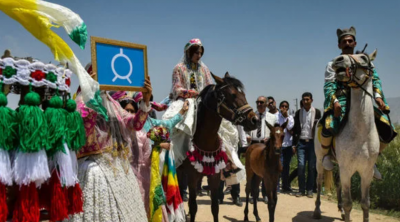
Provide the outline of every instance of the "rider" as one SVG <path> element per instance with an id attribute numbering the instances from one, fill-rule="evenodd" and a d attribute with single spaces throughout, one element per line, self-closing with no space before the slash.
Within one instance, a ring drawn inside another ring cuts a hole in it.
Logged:
<path id="1" fill-rule="evenodd" d="M 332 67 L 332 61 L 327 64 L 325 75 L 324 91 L 325 97 L 324 107 L 325 111 L 323 119 L 320 124 L 322 124 L 322 131 L 321 144 L 327 155 L 329 151 L 329 149 L 332 145 L 332 139 L 339 131 L 341 123 L 346 113 L 347 94 L 349 93 L 349 87 L 341 82 L 336 81 L 336 77 L 335 72 Z M 354 54 L 354 50 L 357 44 L 356 39 L 356 31 L 354 27 L 350 27 L 349 29 L 337 29 L 338 44 L 338 48 L 342 50 L 342 54 Z M 380 110 L 375 109 L 375 113 L 387 119 L 384 113 L 388 114 L 390 110 L 382 90 L 381 81 L 375 69 L 372 79 L 373 85 L 374 99 Z M 388 129 L 380 129 L 382 125 L 378 126 L 378 131 L 381 141 L 380 151 L 393 139 L 396 134 L 394 131 L 392 136 L 384 141 L 382 141 L 382 131 Z M 323 160 L 324 169 L 331 170 L 333 167 L 330 156 L 326 155 Z M 374 170 L 374 176 L 377 180 L 382 178 L 375 165 Z M 389 125 L 389 130 L 393 129 Z"/>
<path id="2" fill-rule="evenodd" d="M 180 111 L 186 99 L 195 99 L 204 88 L 209 85 L 214 83 L 210 72 L 208 68 L 201 60 L 204 53 L 204 48 L 200 39 L 195 38 L 190 40 L 184 47 L 184 54 L 180 62 L 174 67 L 172 77 L 172 87 L 170 97 L 170 105 L 163 117 L 163 119 L 167 119 L 171 118 Z M 187 150 L 184 152 L 179 152 L 175 148 L 174 155 L 175 153 L 176 168 L 180 165 L 186 157 L 186 151 L 189 149 L 189 138 L 186 133 L 182 133 L 179 135 L 179 141 L 175 141 L 174 145 L 179 147 L 184 146 L 181 150 Z M 185 174 L 178 175 L 178 180 L 181 196 L 186 202 L 187 198 L 186 190 L 187 188 L 187 179 Z M 194 120 L 194 112 L 189 111 L 184 118 Z"/>

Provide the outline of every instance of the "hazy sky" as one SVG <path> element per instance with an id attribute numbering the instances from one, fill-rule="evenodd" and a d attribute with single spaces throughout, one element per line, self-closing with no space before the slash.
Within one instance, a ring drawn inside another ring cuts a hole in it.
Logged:
<path id="1" fill-rule="evenodd" d="M 277 101 L 288 100 L 294 109 L 294 98 L 300 98 L 303 92 L 308 91 L 314 93 L 314 107 L 323 108 L 323 86 L 325 66 L 331 59 L 340 54 L 337 45 L 336 29 L 355 26 L 357 30 L 358 49 L 362 49 L 365 43 L 369 43 L 368 52 L 378 47 L 378 56 L 375 64 L 383 83 L 383 89 L 387 97 L 399 97 L 400 73 L 399 69 L 400 47 L 400 1 L 396 0 L 378 1 L 374 0 L 332 1 L 311 0 L 271 1 L 252 1 L 226 0 L 212 1 L 208 0 L 191 2 L 187 1 L 81 0 L 53 0 L 52 2 L 65 6 L 79 14 L 87 25 L 89 35 L 114 39 L 147 45 L 148 49 L 148 66 L 154 90 L 155 101 L 161 101 L 170 92 L 172 70 L 183 54 L 184 45 L 192 38 L 200 38 L 205 48 L 204 62 L 214 74 L 223 75 L 226 71 L 243 81 L 246 88 L 247 99 L 250 105 L 254 106 L 258 95 L 274 96 Z M 44 62 L 52 61 L 53 57 L 49 49 L 33 37 L 21 26 L 4 14 L 0 12 L 0 50 L 10 49 L 15 56 L 32 56 Z M 90 61 L 90 41 L 85 50 L 81 50 L 68 38 L 63 29 L 56 30 L 72 47 L 84 66 Z M 78 84 L 77 77 L 73 81 L 75 91 Z M 10 101 L 12 107 L 17 101 Z"/>

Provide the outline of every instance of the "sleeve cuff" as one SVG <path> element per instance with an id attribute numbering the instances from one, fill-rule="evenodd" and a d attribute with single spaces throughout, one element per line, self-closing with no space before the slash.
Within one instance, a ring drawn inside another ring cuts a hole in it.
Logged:
<path id="1" fill-rule="evenodd" d="M 148 107 L 145 102 L 140 102 L 139 108 L 144 112 L 147 113 L 151 111 L 151 105 L 150 103 Z"/>
<path id="2" fill-rule="evenodd" d="M 333 102 L 334 105 L 336 102 L 339 102 L 338 99 L 335 99 Z"/>
<path id="3" fill-rule="evenodd" d="M 382 98 L 380 94 L 376 92 L 374 94 L 375 99 L 376 98 Z"/>

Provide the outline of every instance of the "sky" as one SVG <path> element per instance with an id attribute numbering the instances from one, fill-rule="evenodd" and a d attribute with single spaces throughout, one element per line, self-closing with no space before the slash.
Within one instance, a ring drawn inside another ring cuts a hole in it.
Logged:
<path id="1" fill-rule="evenodd" d="M 172 70 L 182 57 L 185 44 L 192 38 L 200 38 L 205 48 L 205 52 L 202 60 L 214 74 L 221 76 L 228 72 L 244 83 L 247 100 L 253 108 L 258 95 L 273 96 L 278 103 L 283 100 L 289 101 L 291 108 L 295 108 L 295 98 L 301 99 L 302 93 L 308 91 L 314 95 L 314 107 L 323 108 L 324 99 L 323 90 L 325 68 L 327 63 L 340 54 L 337 44 L 336 29 L 356 26 L 358 49 L 362 49 L 368 42 L 368 53 L 378 48 L 378 56 L 374 63 L 381 78 L 386 97 L 398 97 L 400 77 L 399 69 L 400 47 L 399 41 L 400 37 L 400 1 L 396 0 L 379 1 L 371 0 L 336 1 L 307 0 L 259 1 L 219 0 L 190 1 L 114 0 L 52 0 L 51 2 L 62 5 L 79 14 L 87 25 L 88 35 L 147 45 L 148 65 L 148 72 L 151 77 L 155 101 L 160 101 L 170 93 L 172 78 Z M 32 36 L 19 24 L 4 14 L 0 12 L 0 53 L 9 48 L 13 55 L 18 57 L 31 56 L 43 62 L 54 62 L 53 56 L 48 48 Z M 84 66 L 91 60 L 89 40 L 86 45 L 86 49 L 82 50 L 71 41 L 62 28 L 54 29 L 69 44 Z M 11 107 L 17 104 L 17 97 L 9 97 Z M 73 92 L 79 84 L 77 78 L 73 78 Z"/>

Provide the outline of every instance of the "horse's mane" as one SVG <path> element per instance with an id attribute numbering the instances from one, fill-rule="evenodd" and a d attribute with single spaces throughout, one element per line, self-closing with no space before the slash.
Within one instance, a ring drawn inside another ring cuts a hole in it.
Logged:
<path id="1" fill-rule="evenodd" d="M 225 84 L 228 85 L 234 86 L 234 87 L 243 91 L 245 90 L 243 83 L 239 80 L 234 77 L 230 77 L 230 76 L 228 77 L 224 77 L 223 79 Z M 207 86 L 200 92 L 199 97 L 202 99 L 204 99 L 205 96 L 211 87 L 215 86 L 215 84 L 212 84 Z"/>
<path id="2" fill-rule="evenodd" d="M 244 91 L 244 86 L 242 82 L 234 77 L 229 77 L 231 76 L 227 77 L 223 78 L 223 79 L 226 84 L 234 86 L 234 87 L 239 89 L 243 91 Z"/>

